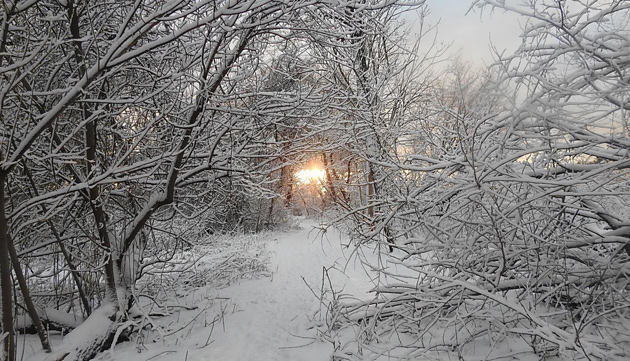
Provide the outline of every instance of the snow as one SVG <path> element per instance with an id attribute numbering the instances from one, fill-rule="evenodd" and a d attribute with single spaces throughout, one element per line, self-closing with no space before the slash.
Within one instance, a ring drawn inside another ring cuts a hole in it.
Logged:
<path id="1" fill-rule="evenodd" d="M 149 280 L 140 280 L 138 293 L 147 295 L 139 298 L 142 307 L 133 310 L 131 319 L 118 329 L 119 333 L 131 325 L 136 330 L 130 340 L 96 356 L 95 360 L 102 361 L 230 360 L 319 361 L 334 359 L 359 360 L 386 360 L 396 357 L 403 359 L 434 360 L 458 359 L 456 346 L 469 336 L 466 329 L 459 329 L 455 319 L 429 316 L 424 322 L 433 324 L 424 333 L 399 332 L 393 322 L 365 317 L 374 312 L 374 289 L 401 289 L 400 300 L 404 301 L 408 285 L 398 282 L 392 274 L 405 278 L 404 269 L 394 262 L 378 262 L 378 248 L 362 247 L 359 251 L 347 246 L 348 240 L 342 233 L 332 228 L 323 234 L 318 232 L 319 222 L 302 218 L 300 229 L 261 235 L 227 237 L 210 248 L 199 247 L 180 252 L 172 258 L 172 263 L 147 269 Z M 538 324 L 534 329 L 520 330 L 517 325 L 500 325 L 502 310 L 496 309 L 468 325 L 474 328 L 494 327 L 498 331 L 489 338 L 479 338 L 461 350 L 467 359 L 509 359 L 525 361 L 534 360 L 538 357 L 520 338 L 505 337 L 507 333 L 527 335 L 533 332 L 556 338 L 560 345 L 569 345 L 573 342 L 560 330 L 534 317 L 520 305 L 502 298 L 499 303 L 520 311 Z M 36 336 L 20 337 L 19 344 L 25 349 L 23 360 L 51 360 L 62 351 L 58 346 L 61 335 L 55 335 L 52 339 L 54 354 L 41 353 Z M 91 326 L 84 323 L 74 338 L 64 349 L 69 352 L 84 339 L 91 337 Z M 356 255 L 367 263 L 381 265 L 381 278 L 371 279 Z M 150 283 L 168 273 L 175 274 L 172 282 Z M 393 298 L 389 311 L 403 310 Z M 416 348 L 399 347 L 421 344 L 425 346 Z M 476 287 L 460 281 L 463 288 Z M 469 305 L 473 311 L 478 305 L 473 302 Z M 489 300 L 499 296 L 487 293 Z M 485 290 L 478 288 L 477 293 L 486 294 Z M 361 309 L 357 307 L 367 304 L 372 306 Z M 351 318 L 359 323 L 348 322 Z"/>
<path id="2" fill-rule="evenodd" d="M 314 337 L 307 330 L 310 322 L 307 316 L 315 311 L 318 306 L 317 299 L 309 291 L 302 279 L 303 276 L 310 284 L 317 285 L 321 272 L 321 265 L 306 258 L 310 253 L 315 258 L 321 258 L 321 253 L 308 252 L 308 248 L 317 252 L 316 244 L 309 242 L 305 231 L 300 231 L 293 240 L 287 239 L 278 240 L 271 248 L 276 254 L 277 259 L 285 262 L 275 262 L 275 272 L 272 279 L 252 280 L 222 290 L 220 296 L 234 300 L 235 304 L 230 316 L 225 319 L 225 330 L 217 334 L 213 346 L 190 353 L 191 359 L 204 360 L 323 360 L 331 351 L 330 345 L 316 343 L 306 352 L 297 346 L 311 343 L 310 337 Z"/>
<path id="3" fill-rule="evenodd" d="M 333 345 L 317 338 L 313 317 L 320 311 L 321 305 L 315 294 L 321 290 L 324 268 L 331 269 L 330 273 L 335 289 L 347 286 L 350 281 L 359 279 L 365 281 L 367 277 L 361 269 L 352 267 L 347 270 L 348 277 L 335 270 L 345 266 L 346 260 L 341 243 L 342 238 L 340 232 L 330 231 L 323 239 L 314 228 L 318 225 L 313 221 L 305 221 L 298 232 L 281 234 L 278 238 L 269 243 L 268 248 L 272 254 L 271 278 L 251 280 L 224 289 L 219 292 L 219 297 L 231 300 L 233 304 L 229 314 L 225 319 L 224 329 L 214 335 L 212 345 L 201 349 L 190 350 L 188 355 L 190 360 L 286 360 L 303 361 L 328 360 L 333 350 Z M 363 282 L 354 282 L 353 287 L 370 284 Z"/>
<path id="4" fill-rule="evenodd" d="M 176 360 L 187 355 L 189 360 L 286 360 L 303 361 L 328 360 L 333 350 L 332 344 L 317 339 L 316 330 L 312 328 L 314 315 L 320 310 L 320 304 L 311 289 L 319 290 L 321 286 L 323 269 L 346 264 L 340 243 L 341 238 L 339 233 L 329 234 L 323 240 L 313 228 L 318 225 L 312 221 L 305 221 L 298 232 L 284 233 L 269 242 L 267 246 L 271 254 L 271 277 L 245 281 L 217 291 L 216 299 L 223 300 L 220 307 L 228 313 L 219 327 L 216 323 L 211 337 L 209 337 L 210 329 L 191 335 L 184 341 L 188 346 L 173 353 L 163 354 L 165 358 L 157 357 L 153 360 Z M 335 286 L 343 287 L 348 279 L 339 272 L 332 272 L 335 276 Z M 355 275 L 366 277 L 358 268 Z"/>
<path id="5" fill-rule="evenodd" d="M 42 310 L 38 310 L 39 316 L 48 320 L 56 323 L 60 325 L 68 326 L 74 328 L 78 327 L 85 320 L 81 316 L 74 314 L 68 313 L 51 308 L 47 308 Z M 26 314 L 22 314 L 18 316 L 16 321 L 18 329 L 26 327 L 32 324 L 31 318 Z"/>
<path id="6" fill-rule="evenodd" d="M 176 290 L 177 297 L 166 307 L 168 316 L 160 317 L 160 310 L 152 310 L 145 305 L 142 319 L 135 318 L 136 327 L 145 327 L 138 332 L 138 338 L 119 344 L 112 350 L 99 354 L 94 360 L 138 361 L 143 360 L 161 361 L 168 360 L 273 360 L 312 361 L 329 360 L 335 345 L 321 337 L 320 326 L 325 324 L 326 309 L 318 299 L 324 293 L 329 293 L 330 281 L 336 290 L 344 289 L 354 294 L 369 297 L 367 293 L 373 286 L 361 266 L 351 262 L 347 264 L 347 256 L 352 252 L 341 244 L 346 241 L 340 232 L 331 229 L 323 235 L 314 228 L 320 225 L 315 220 L 303 220 L 300 229 L 286 232 L 276 232 L 260 239 L 270 256 L 269 275 L 256 279 L 245 279 L 217 290 L 216 280 L 210 280 L 206 286 Z M 187 257 L 196 259 L 198 267 L 217 265 L 218 255 L 191 255 L 189 251 Z M 36 338 L 28 335 L 27 350 L 37 349 Z M 150 322 L 160 328 L 151 327 Z M 326 286 L 322 288 L 323 277 Z M 53 340 L 53 347 L 58 338 Z M 29 359 L 27 351 L 25 360 Z"/>

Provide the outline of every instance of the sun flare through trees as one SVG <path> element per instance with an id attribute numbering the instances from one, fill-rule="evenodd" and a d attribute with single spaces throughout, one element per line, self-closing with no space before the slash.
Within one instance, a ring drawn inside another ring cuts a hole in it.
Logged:
<path id="1" fill-rule="evenodd" d="M 298 182 L 302 184 L 322 183 L 325 176 L 325 170 L 317 168 L 305 168 L 307 169 L 302 169 L 295 173 L 295 176 Z"/>

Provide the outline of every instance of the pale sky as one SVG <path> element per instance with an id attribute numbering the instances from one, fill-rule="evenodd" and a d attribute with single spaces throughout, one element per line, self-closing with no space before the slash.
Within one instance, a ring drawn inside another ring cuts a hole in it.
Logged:
<path id="1" fill-rule="evenodd" d="M 431 12 L 427 19 L 428 24 L 436 24 L 439 20 L 438 31 L 438 40 L 452 44 L 449 52 L 454 53 L 460 52 L 463 60 L 468 60 L 472 63 L 479 66 L 492 63 L 492 56 L 490 48 L 491 42 L 499 51 L 506 50 L 509 54 L 518 47 L 521 41 L 519 37 L 523 20 L 516 15 L 496 10 L 491 13 L 489 7 L 484 9 L 483 14 L 477 9 L 466 14 L 473 0 L 427 0 L 427 4 Z M 417 18 L 417 14 L 409 14 L 404 17 L 412 21 Z"/>

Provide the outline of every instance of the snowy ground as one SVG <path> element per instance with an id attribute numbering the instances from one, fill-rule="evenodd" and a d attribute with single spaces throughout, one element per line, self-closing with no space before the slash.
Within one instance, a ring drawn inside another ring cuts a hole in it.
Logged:
<path id="1" fill-rule="evenodd" d="M 218 334 L 212 347 L 198 352 L 193 359 L 204 360 L 302 360 L 307 361 L 328 360 L 332 351 L 332 344 L 318 341 L 314 329 L 309 329 L 313 323 L 311 319 L 320 308 L 320 304 L 316 296 L 321 284 L 323 268 L 344 262 L 340 250 L 338 236 L 328 241 L 320 242 L 312 228 L 307 222 L 298 233 L 286 234 L 270 244 L 269 248 L 272 253 L 272 268 L 273 276 L 269 279 L 252 280 L 222 290 L 221 296 L 235 300 L 236 312 L 226 318 L 226 331 Z"/>
<path id="2" fill-rule="evenodd" d="M 95 360 L 139 361 L 192 360 L 262 360 L 321 361 L 330 360 L 334 345 L 319 332 L 326 327 L 326 308 L 319 300 L 323 295 L 330 301 L 330 283 L 337 290 L 344 290 L 356 295 L 368 297 L 367 291 L 373 287 L 362 267 L 346 261 L 349 250 L 341 245 L 346 241 L 338 231 L 329 230 L 323 237 L 314 228 L 318 224 L 311 220 L 302 220 L 301 229 L 296 231 L 278 232 L 260 238 L 264 244 L 259 246 L 269 258 L 269 273 L 257 279 L 242 280 L 223 288 L 216 287 L 220 280 L 190 280 L 191 287 L 171 287 L 173 296 L 168 305 L 152 308 L 144 305 L 145 317 L 136 320 L 136 326 L 143 328 L 128 342 L 120 343 L 111 351 L 98 355 Z M 38 348 L 34 337 L 28 336 L 24 347 L 23 360 L 29 360 L 34 350 Z M 198 267 L 204 267 L 203 259 Z M 201 270 L 198 275 L 206 274 Z"/>
<path id="3" fill-rule="evenodd" d="M 246 281 L 220 290 L 217 295 L 218 299 L 230 300 L 227 313 L 220 327 L 215 327 L 211 343 L 207 347 L 199 348 L 196 342 L 177 354 L 169 354 L 164 360 L 184 360 L 184 353 L 188 351 L 188 360 L 285 360 L 302 361 L 329 360 L 333 347 L 330 343 L 317 339 L 312 319 L 321 306 L 316 296 L 320 290 L 323 268 L 345 263 L 341 250 L 339 234 L 330 235 L 322 240 L 313 229 L 314 222 L 304 222 L 300 231 L 280 234 L 267 245 L 271 255 L 271 277 Z M 331 272 L 337 274 L 335 278 L 337 285 L 341 285 L 346 278 L 337 272 Z M 202 338 L 205 342 L 208 329 Z"/>
<path id="4" fill-rule="evenodd" d="M 459 342 L 447 325 L 435 324 L 428 333 L 419 336 L 412 333 L 399 333 L 396 325 L 385 323 L 373 333 L 366 333 L 360 324 L 344 322 L 346 308 L 338 306 L 372 299 L 375 285 L 352 253 L 353 247 L 346 247 L 348 240 L 338 231 L 331 228 L 323 235 L 316 230 L 318 222 L 303 219 L 299 230 L 269 233 L 265 235 L 227 237 L 220 242 L 178 253 L 168 265 L 158 269 L 139 283 L 141 308 L 132 321 L 136 330 L 129 341 L 120 343 L 115 348 L 96 357 L 100 361 L 208 361 L 212 360 L 239 361 L 318 361 L 339 360 L 391 360 L 394 356 L 407 360 L 508 360 L 531 361 L 539 359 L 523 342 L 511 338 L 495 340 L 487 345 L 479 340 L 466 348 L 464 354 L 439 346 Z M 35 350 L 40 349 L 36 336 L 20 336 L 22 360 L 52 361 L 51 357 Z M 379 264 L 376 252 L 366 246 L 360 258 L 368 258 L 370 264 Z M 401 274 L 394 264 L 388 263 L 378 267 Z M 52 335 L 53 347 L 62 335 Z M 170 278 L 161 280 L 160 271 L 164 271 Z M 418 343 L 428 348 L 416 348 Z"/>

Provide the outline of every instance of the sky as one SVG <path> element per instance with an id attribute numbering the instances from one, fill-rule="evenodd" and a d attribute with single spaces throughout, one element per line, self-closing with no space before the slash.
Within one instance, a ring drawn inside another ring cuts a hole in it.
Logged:
<path id="1" fill-rule="evenodd" d="M 453 54 L 457 53 L 463 58 L 478 66 L 492 63 L 492 53 L 490 49 L 491 44 L 501 51 L 505 50 L 510 53 L 517 48 L 521 41 L 519 37 L 523 20 L 516 15 L 496 10 L 491 13 L 490 8 L 478 9 L 468 12 L 473 0 L 426 0 L 430 13 L 426 20 L 430 24 L 438 24 L 438 41 L 452 44 L 449 52 Z M 405 16 L 412 24 L 419 23 L 417 13 L 410 13 Z"/>

